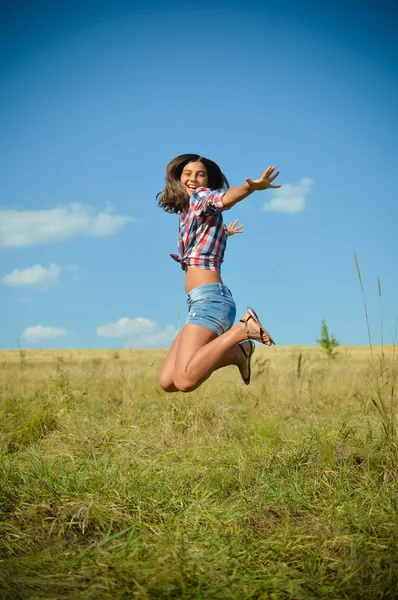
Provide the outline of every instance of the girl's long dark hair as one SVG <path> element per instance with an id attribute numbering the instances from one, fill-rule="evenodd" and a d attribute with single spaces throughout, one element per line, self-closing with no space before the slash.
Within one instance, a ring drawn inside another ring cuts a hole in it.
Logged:
<path id="1" fill-rule="evenodd" d="M 187 208 L 189 201 L 189 197 L 180 180 L 182 172 L 187 164 L 198 161 L 204 164 L 207 170 L 208 180 L 207 188 L 214 189 L 230 188 L 228 181 L 217 164 L 209 159 L 196 154 L 183 154 L 175 158 L 167 165 L 166 172 L 166 185 L 164 189 L 157 194 L 158 205 L 167 212 L 174 213 L 178 213 Z"/>

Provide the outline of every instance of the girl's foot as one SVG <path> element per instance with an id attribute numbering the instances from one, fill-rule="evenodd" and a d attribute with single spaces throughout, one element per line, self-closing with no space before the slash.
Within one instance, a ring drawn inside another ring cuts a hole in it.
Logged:
<path id="1" fill-rule="evenodd" d="M 254 339 L 266 345 L 270 346 L 275 343 L 271 336 L 265 329 L 262 325 L 257 315 L 254 310 L 249 306 L 247 311 L 239 322 L 243 323 L 247 339 Z"/>
<path id="2" fill-rule="evenodd" d="M 238 345 L 242 352 L 244 356 L 243 360 L 238 367 L 242 378 L 245 384 L 249 385 L 251 377 L 251 358 L 253 354 L 255 349 L 255 345 L 253 341 L 248 340 L 242 342 Z"/>

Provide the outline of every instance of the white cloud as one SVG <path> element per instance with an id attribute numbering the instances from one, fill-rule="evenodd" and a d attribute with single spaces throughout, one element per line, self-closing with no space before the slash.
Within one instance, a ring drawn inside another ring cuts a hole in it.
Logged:
<path id="1" fill-rule="evenodd" d="M 32 267 L 25 269 L 17 269 L 2 278 L 1 282 L 7 285 L 14 286 L 39 286 L 55 284 L 58 280 L 63 268 L 58 265 L 51 263 L 48 268 L 44 267 L 39 264 L 33 265 Z"/>
<path id="2" fill-rule="evenodd" d="M 150 320 L 142 317 L 132 319 L 125 317 L 115 322 L 102 325 L 97 328 L 97 334 L 102 337 L 107 337 L 123 339 L 136 347 L 160 347 L 171 344 L 179 331 L 174 327 L 168 324 L 164 329 L 158 329 L 156 322 Z"/>
<path id="3" fill-rule="evenodd" d="M 64 336 L 70 333 L 68 330 L 60 328 L 48 327 L 43 327 L 42 325 L 38 325 L 33 327 L 29 327 L 23 331 L 22 336 L 25 340 L 30 343 L 35 343 L 39 342 L 43 340 L 52 339 Z"/>
<path id="4" fill-rule="evenodd" d="M 306 205 L 306 197 L 313 187 L 313 180 L 310 178 L 302 178 L 298 185 L 286 184 L 282 185 L 280 189 L 274 190 L 274 195 L 269 202 L 264 205 L 263 210 L 266 211 L 276 211 L 293 214 L 304 210 Z"/>
<path id="5" fill-rule="evenodd" d="M 44 243 L 62 241 L 77 235 L 84 235 L 98 237 L 103 237 L 115 234 L 125 223 L 135 220 L 131 217 L 114 214 L 111 205 L 103 211 L 96 214 L 92 207 L 76 203 L 71 203 L 67 206 L 46 210 L 30 211 L 0 210 L 0 246 L 7 247 L 21 247 Z"/>

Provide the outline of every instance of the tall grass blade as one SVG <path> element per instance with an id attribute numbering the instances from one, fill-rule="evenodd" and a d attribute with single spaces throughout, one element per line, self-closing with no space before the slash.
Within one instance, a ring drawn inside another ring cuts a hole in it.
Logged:
<path id="1" fill-rule="evenodd" d="M 395 341 L 394 339 L 393 360 L 391 371 L 392 380 L 391 383 L 391 392 L 388 403 L 385 389 L 384 374 L 386 370 L 384 367 L 384 344 L 383 325 L 382 302 L 382 295 L 380 278 L 378 275 L 378 293 L 380 301 L 380 317 L 381 337 L 382 355 L 378 357 L 380 370 L 378 374 L 375 363 L 367 306 L 358 259 L 354 250 L 354 257 L 359 281 L 362 292 L 369 344 L 371 353 L 371 361 L 374 374 L 374 384 L 373 386 L 376 397 L 371 399 L 379 414 L 381 419 L 381 423 L 385 434 L 385 438 L 391 451 L 395 453 L 396 447 L 397 425 L 397 419 L 395 414 L 394 391 L 396 373 L 395 370 Z"/>
<path id="2" fill-rule="evenodd" d="M 354 250 L 354 257 L 356 265 L 358 276 L 359 281 L 362 293 L 364 305 L 365 316 L 367 327 L 367 329 L 369 344 L 371 352 L 372 360 L 372 364 L 374 364 L 373 361 L 374 357 L 373 356 L 373 346 L 371 336 L 370 327 L 367 308 L 366 297 L 364 292 L 361 274 L 356 252 Z"/>

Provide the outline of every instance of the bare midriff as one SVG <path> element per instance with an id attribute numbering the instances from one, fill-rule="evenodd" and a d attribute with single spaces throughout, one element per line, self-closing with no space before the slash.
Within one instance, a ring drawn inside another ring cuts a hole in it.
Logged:
<path id="1" fill-rule="evenodd" d="M 223 283 L 219 272 L 206 269 L 201 269 L 196 267 L 192 267 L 188 266 L 186 271 L 185 284 L 185 291 L 187 294 L 193 289 L 199 286 L 207 284 L 218 283 Z"/>

